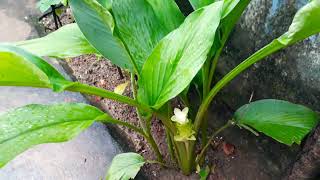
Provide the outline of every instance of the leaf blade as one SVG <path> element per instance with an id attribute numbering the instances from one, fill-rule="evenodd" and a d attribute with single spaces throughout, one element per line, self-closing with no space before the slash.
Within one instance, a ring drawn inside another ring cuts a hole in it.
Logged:
<path id="1" fill-rule="evenodd" d="M 51 5 L 56 5 L 60 3 L 62 1 L 60 0 L 40 0 L 37 4 L 37 8 L 43 13 L 46 11 L 50 8 L 51 8 Z"/>
<path id="2" fill-rule="evenodd" d="M 113 34 L 114 26 L 114 21 L 112 16 L 108 10 L 106 9 L 95 0 L 70 0 L 69 2 L 74 16 L 79 27 L 88 41 L 92 44 L 95 48 L 99 52 L 113 63 L 120 67 L 133 71 L 134 67 L 133 63 L 128 53 L 120 40 Z"/>
<path id="3" fill-rule="evenodd" d="M 236 111 L 235 116 L 236 123 L 240 126 L 247 125 L 254 128 L 260 132 L 262 132 L 267 135 L 284 144 L 291 145 L 294 143 L 300 144 L 301 140 L 315 127 L 318 122 L 318 115 L 310 109 L 300 105 L 290 103 L 286 101 L 270 99 L 267 99 L 254 102 L 243 106 Z"/>
<path id="4" fill-rule="evenodd" d="M 47 105 L 30 105 L 15 109 L 0 115 L 0 168 L 19 154 L 32 147 L 39 144 L 48 143 L 63 142 L 71 139 L 90 126 L 97 118 L 101 117 L 104 113 L 98 109 L 92 106 L 84 104 L 68 104 Z"/>
<path id="5" fill-rule="evenodd" d="M 145 163 L 145 162 L 144 158 L 140 155 L 136 153 L 123 153 L 114 157 L 114 158 L 108 171 L 106 176 L 106 180 L 113 180 L 120 179 L 127 180 L 135 178 L 135 177 L 140 169 Z"/>
<path id="6" fill-rule="evenodd" d="M 214 0 L 189 0 L 194 9 L 196 10 L 203 7 L 208 5 L 216 1 Z"/>
<path id="7" fill-rule="evenodd" d="M 70 86 L 74 85 L 74 82 L 67 81 L 60 73 L 44 60 L 20 48 L 10 45 L 0 45 L 0 81 L 0 86 L 26 86 L 47 88 L 51 88 L 55 91 L 59 92 Z"/>
<path id="8" fill-rule="evenodd" d="M 89 43 L 80 30 L 76 23 L 72 23 L 74 24 L 69 24 L 62 27 L 58 30 L 44 37 L 15 43 L 15 45 L 28 51 L 36 55 L 41 57 L 46 56 L 60 58 L 66 58 L 75 57 L 80 55 L 93 54 L 99 54 L 95 48 Z"/>
<path id="9" fill-rule="evenodd" d="M 159 9 L 154 9 L 154 7 L 149 4 L 147 0 L 118 0 L 113 2 L 113 7 L 112 7 L 114 16 L 120 36 L 126 44 L 136 64 L 137 64 L 138 70 L 140 72 L 146 59 L 147 59 L 153 49 L 163 37 L 173 30 L 172 28 L 170 29 L 164 24 L 162 19 L 159 19 L 159 14 L 163 14 L 167 13 L 164 8 L 159 10 L 160 9 L 156 6 Z M 183 19 L 179 19 L 178 22 L 174 22 L 172 23 L 179 26 Z M 171 17 L 179 17 L 179 13 Z M 171 0 L 164 0 L 167 1 L 173 1 Z"/>
<path id="10" fill-rule="evenodd" d="M 313 0 L 299 10 L 296 14 L 291 25 L 290 26 L 288 31 L 280 37 L 279 36 L 278 41 L 287 46 L 304 39 L 312 35 L 316 34 L 320 32 L 320 25 L 319 21 L 320 13 L 320 0 Z"/>
<path id="11" fill-rule="evenodd" d="M 163 104 L 177 95 L 185 89 L 202 66 L 206 59 L 214 40 L 215 33 L 220 22 L 220 13 L 211 13 L 214 12 L 220 12 L 223 4 L 222 2 L 218 2 L 190 14 L 183 24 L 179 28 L 172 32 L 159 42 L 147 60 L 143 68 L 141 76 L 138 82 L 139 83 L 138 98 L 140 102 L 152 106 L 157 109 L 160 108 Z"/>

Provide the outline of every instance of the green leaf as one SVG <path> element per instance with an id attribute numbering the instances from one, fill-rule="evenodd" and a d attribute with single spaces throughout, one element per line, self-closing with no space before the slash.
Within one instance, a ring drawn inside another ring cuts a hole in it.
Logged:
<path id="1" fill-rule="evenodd" d="M 68 4 L 68 0 L 61 0 L 61 3 L 65 6 L 69 5 Z"/>
<path id="2" fill-rule="evenodd" d="M 114 26 L 114 21 L 112 16 L 109 11 L 102 6 L 95 0 L 70 0 L 69 2 L 74 16 L 79 27 L 85 36 L 88 41 L 93 45 L 98 52 L 118 66 L 132 71 L 134 68 L 133 63 L 128 53 L 120 40 L 113 34 Z"/>
<path id="3" fill-rule="evenodd" d="M 80 30 L 76 23 L 70 24 L 64 26 L 58 30 L 44 37 L 36 39 L 24 41 L 16 43 L 17 46 L 26 50 L 36 55 L 41 57 L 46 56 L 60 58 L 64 58 L 75 57 L 80 55 L 91 54 L 99 54 L 86 39 Z"/>
<path id="4" fill-rule="evenodd" d="M 216 1 L 214 0 L 189 0 L 194 9 L 196 10 L 203 7 L 208 5 Z"/>
<path id="5" fill-rule="evenodd" d="M 212 90 L 210 90 L 209 94 L 205 100 L 204 99 L 205 103 L 200 107 L 202 111 L 207 108 L 212 100 L 223 87 L 224 87 L 242 72 L 247 69 L 252 65 L 256 63 L 264 58 L 269 55 L 292 44 L 302 40 L 307 37 L 316 34 L 320 32 L 319 18 L 320 0 L 314 0 L 309 3 L 300 9 L 295 16 L 292 24 L 289 28 L 288 32 L 273 41 L 249 57 L 236 67 L 232 70 L 219 81 Z M 196 130 L 199 128 L 200 123 L 197 123 Z M 200 115 L 197 119 L 202 119 Z"/>
<path id="6" fill-rule="evenodd" d="M 102 111 L 92 106 L 84 104 L 66 104 L 47 105 L 30 105 L 15 109 L 0 115 L 0 168 L 19 154 L 32 147 L 39 144 L 63 142 L 71 139 L 90 126 L 97 118 L 101 118 L 104 114 Z"/>
<path id="7" fill-rule="evenodd" d="M 310 36 L 320 32 L 320 25 L 319 21 L 320 13 L 320 0 L 313 0 L 298 11 L 295 16 L 292 23 L 289 28 L 288 32 L 287 32 L 279 38 L 278 39 L 281 43 L 287 46 L 304 39 Z"/>
<path id="8" fill-rule="evenodd" d="M 125 180 L 134 179 L 137 174 L 142 166 L 146 163 L 145 162 L 144 158 L 140 155 L 136 153 L 123 153 L 114 157 L 114 158 L 108 171 L 106 178 L 106 180 Z"/>
<path id="9" fill-rule="evenodd" d="M 63 76 L 48 63 L 42 59 L 24 50 L 14 46 L 8 45 L 0 45 L 0 86 L 26 86 L 46 88 L 51 88 L 55 91 L 61 91 L 70 86 L 74 85 L 74 82 L 67 81 Z"/>
<path id="10" fill-rule="evenodd" d="M 37 7 L 42 13 L 46 11 L 50 8 L 51 8 L 51 5 L 55 5 L 60 3 L 62 1 L 60 0 L 41 0 L 37 3 Z"/>
<path id="11" fill-rule="evenodd" d="M 123 96 L 110 91 L 83 84 L 66 80 L 62 75 L 49 64 L 44 60 L 39 57 L 35 56 L 24 50 L 20 48 L 14 46 L 8 45 L 0 45 L 0 86 L 24 86 L 46 88 L 52 88 L 56 92 L 60 92 L 64 90 L 75 92 L 79 92 L 98 96 L 103 97 L 125 103 L 134 106 L 139 107 L 149 112 L 149 108 L 126 96 Z"/>
<path id="12" fill-rule="evenodd" d="M 111 10 L 112 6 L 113 0 L 97 0 L 102 6 L 108 10 Z"/>
<path id="13" fill-rule="evenodd" d="M 163 23 L 162 16 L 158 17 L 156 13 L 161 14 L 165 14 L 168 12 L 164 9 L 156 10 L 149 4 L 147 0 L 118 0 L 113 2 L 113 7 L 112 7 L 115 20 L 116 20 L 117 27 L 123 40 L 126 44 L 140 72 L 143 66 L 145 61 L 148 57 L 154 48 L 163 37 L 176 28 L 168 29 Z M 184 19 L 182 18 L 177 20 L 176 25 L 180 25 Z M 180 14 L 172 14 L 175 12 L 171 12 L 173 17 L 179 17 Z M 164 0 L 169 2 L 170 0 Z M 174 21 L 177 18 L 173 18 Z"/>
<path id="14" fill-rule="evenodd" d="M 180 26 L 184 19 L 184 15 L 182 14 L 174 0 L 160 0 L 162 1 L 156 0 L 145 0 L 151 5 L 153 10 L 158 18 L 159 22 L 160 21 L 162 22 L 160 23 L 166 27 L 166 29 L 172 30 L 177 28 Z"/>
<path id="15" fill-rule="evenodd" d="M 139 84 L 138 97 L 139 101 L 158 109 L 165 103 L 176 96 L 186 88 L 205 62 L 206 59 L 214 40 L 215 33 L 219 25 L 221 16 L 220 15 L 223 3 L 221 2 L 216 2 L 202 9 L 197 10 L 188 16 L 183 24 L 179 28 L 172 32 L 159 42 L 147 60 L 143 68 L 141 76 L 138 82 Z"/>
<path id="16" fill-rule="evenodd" d="M 210 173 L 210 169 L 209 166 L 206 166 L 206 168 L 202 168 L 199 173 L 200 179 L 201 180 L 207 180 L 208 177 Z"/>
<path id="17" fill-rule="evenodd" d="M 234 118 L 237 124 L 241 127 L 247 128 L 247 126 L 251 127 L 271 137 L 280 142 L 288 145 L 292 145 L 294 143 L 300 144 L 302 139 L 317 125 L 319 117 L 316 112 L 312 111 L 312 110 L 301 105 L 294 104 L 285 101 L 272 99 L 267 99 L 254 102 L 243 106 L 236 111 Z"/>

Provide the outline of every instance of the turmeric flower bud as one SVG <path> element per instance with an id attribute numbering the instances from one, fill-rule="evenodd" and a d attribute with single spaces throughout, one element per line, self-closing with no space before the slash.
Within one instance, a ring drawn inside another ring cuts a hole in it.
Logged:
<path id="1" fill-rule="evenodd" d="M 171 117 L 171 120 L 180 124 L 185 124 L 189 122 L 187 121 L 189 121 L 187 117 L 188 115 L 189 108 L 188 107 L 184 108 L 181 112 L 181 110 L 177 108 L 174 109 L 174 116 Z"/>
<path id="2" fill-rule="evenodd" d="M 174 110 L 174 116 L 171 117 L 171 120 L 175 122 L 176 122 L 175 125 L 177 129 L 177 133 L 174 137 L 174 140 L 177 141 L 183 142 L 188 141 L 192 141 L 196 140 L 195 136 L 195 131 L 193 130 L 193 126 L 191 122 L 189 121 L 188 116 L 188 110 L 189 112 L 188 106 L 181 111 L 180 109 L 176 108 Z"/>

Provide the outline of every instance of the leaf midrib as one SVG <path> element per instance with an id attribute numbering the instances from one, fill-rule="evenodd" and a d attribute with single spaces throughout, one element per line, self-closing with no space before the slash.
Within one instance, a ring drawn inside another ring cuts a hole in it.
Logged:
<path id="1" fill-rule="evenodd" d="M 123 169 L 128 168 L 131 166 L 137 165 L 141 165 L 141 166 L 146 162 L 141 162 L 137 163 L 133 163 L 128 165 L 129 166 L 124 166 L 120 168 L 114 169 L 119 172 L 123 171 Z M 123 172 L 122 175 L 123 177 Z"/>
<path id="2" fill-rule="evenodd" d="M 36 131 L 42 129 L 46 128 L 60 124 L 66 123 L 69 122 L 80 122 L 91 121 L 95 121 L 93 120 L 72 120 L 70 121 L 64 121 L 52 123 L 47 124 L 43 126 L 41 126 L 34 128 L 28 129 L 28 130 L 21 133 L 15 135 L 4 140 L 0 142 L 0 144 L 3 144 L 16 138 L 23 135 Z"/>

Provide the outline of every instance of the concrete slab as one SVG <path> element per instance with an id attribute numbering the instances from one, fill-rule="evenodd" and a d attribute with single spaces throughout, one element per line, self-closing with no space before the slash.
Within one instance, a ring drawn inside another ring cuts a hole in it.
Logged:
<path id="1" fill-rule="evenodd" d="M 106 129 L 104 125 L 97 123 L 71 141 L 59 144 L 50 144 L 40 145 L 27 151 L 20 155 L 0 170 L 0 180 L 19 180 L 23 179 L 32 180 L 96 180 L 103 179 L 107 169 L 110 164 L 112 159 L 116 154 L 121 152 L 121 150 L 116 142 L 112 138 Z M 39 13 L 35 8 L 36 0 L 0 0 L 0 42 L 9 42 L 23 40 L 36 36 L 34 28 L 25 21 L 26 17 L 32 16 Z M 0 113 L 7 111 L 8 109 L 34 103 L 45 104 L 64 102 L 86 102 L 82 95 L 75 93 L 66 92 L 58 94 L 46 89 L 7 87 L 0 87 Z M 55 66 L 66 76 L 66 74 L 56 61 L 52 59 L 48 61 Z"/>

